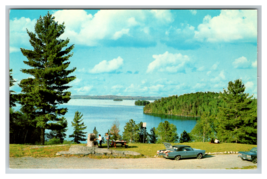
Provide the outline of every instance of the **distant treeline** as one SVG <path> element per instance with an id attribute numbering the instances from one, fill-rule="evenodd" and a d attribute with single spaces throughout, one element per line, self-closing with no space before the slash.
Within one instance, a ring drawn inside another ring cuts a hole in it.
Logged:
<path id="1" fill-rule="evenodd" d="M 211 92 L 196 92 L 198 93 L 183 94 L 185 95 L 177 96 L 178 95 L 163 98 L 156 100 L 152 103 L 149 104 L 144 107 L 144 113 L 164 114 L 171 115 L 186 116 L 190 116 L 194 117 L 199 116 L 205 111 L 209 112 L 211 114 L 217 114 L 218 112 L 218 107 L 224 106 L 225 105 L 223 101 L 219 97 L 219 93 Z"/>
<path id="2" fill-rule="evenodd" d="M 150 104 L 150 102 L 145 100 L 137 100 L 139 101 L 135 101 L 135 105 L 140 105 L 144 106 L 148 104 Z"/>
<path id="3" fill-rule="evenodd" d="M 108 95 L 100 95 L 96 96 L 84 95 L 73 95 L 72 94 L 71 99 L 111 99 L 111 100 L 115 99 L 132 100 L 154 100 L 159 99 L 162 97 L 151 96 L 147 97 L 141 96 L 124 96 Z"/>

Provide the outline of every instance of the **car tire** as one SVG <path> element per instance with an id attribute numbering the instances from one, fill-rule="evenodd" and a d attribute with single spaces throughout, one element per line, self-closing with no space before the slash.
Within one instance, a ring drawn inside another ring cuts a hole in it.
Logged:
<path id="1" fill-rule="evenodd" d="M 174 156 L 176 157 L 173 159 L 177 161 L 181 159 L 181 156 L 179 155 L 178 156 Z"/>
<path id="2" fill-rule="evenodd" d="M 256 164 L 257 162 L 257 158 L 254 158 L 252 161 L 252 163 Z"/>
<path id="3" fill-rule="evenodd" d="M 201 153 L 197 155 L 197 159 L 201 159 L 203 156 Z"/>
<path id="4" fill-rule="evenodd" d="M 243 161 L 247 160 L 241 157 L 241 160 Z"/>

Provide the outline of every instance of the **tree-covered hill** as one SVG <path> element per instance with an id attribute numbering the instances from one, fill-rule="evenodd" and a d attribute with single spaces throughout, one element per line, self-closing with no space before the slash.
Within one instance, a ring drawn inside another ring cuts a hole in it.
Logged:
<path id="1" fill-rule="evenodd" d="M 222 107 L 225 105 L 223 101 L 219 98 L 219 93 L 211 92 L 196 92 L 198 93 L 183 94 L 185 95 L 177 96 L 177 95 L 159 99 L 160 100 L 155 100 L 154 102 L 149 104 L 144 107 L 144 113 L 165 114 L 171 115 L 188 116 L 201 116 L 203 112 L 206 112 L 210 114 L 214 114 L 214 115 L 218 113 L 218 107 Z"/>

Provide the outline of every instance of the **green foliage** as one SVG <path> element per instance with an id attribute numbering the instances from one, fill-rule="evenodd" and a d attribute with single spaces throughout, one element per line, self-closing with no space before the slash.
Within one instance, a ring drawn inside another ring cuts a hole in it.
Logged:
<path id="1" fill-rule="evenodd" d="M 220 94 L 220 98 L 224 101 L 226 105 L 220 108 L 220 112 L 218 113 L 217 120 L 217 135 L 219 139 L 223 142 L 232 142 L 249 143 L 256 144 L 257 140 L 257 107 L 255 104 L 255 100 L 253 101 L 251 96 L 243 91 L 245 91 L 245 86 L 240 79 L 233 81 L 229 81 L 227 90 L 224 89 Z"/>
<path id="2" fill-rule="evenodd" d="M 10 104 L 10 108 L 17 106 L 15 105 L 17 104 L 15 104 L 17 100 L 16 95 L 15 95 L 13 90 L 10 90 L 9 93 Z M 10 84 L 9 88 L 12 88 L 10 87 L 14 86 L 15 81 L 16 82 L 13 78 L 12 73 L 12 69 L 10 69 L 9 72 L 9 80 Z"/>
<path id="3" fill-rule="evenodd" d="M 137 100 L 136 102 L 135 100 L 135 105 L 140 105 L 144 106 L 148 104 L 150 104 L 150 102 L 145 100 Z"/>
<path id="4" fill-rule="evenodd" d="M 208 113 L 204 112 L 201 117 L 197 122 L 197 123 L 193 129 L 190 133 L 191 139 L 196 142 L 197 142 L 201 141 L 206 142 L 210 140 L 210 138 L 214 137 L 215 135 L 214 119 L 217 117 L 213 115 L 209 116 Z"/>
<path id="5" fill-rule="evenodd" d="M 98 135 L 98 131 L 97 131 L 95 126 L 93 132 L 97 138 Z"/>
<path id="6" fill-rule="evenodd" d="M 156 130 L 156 134 L 158 137 L 157 143 L 168 142 L 176 142 L 178 139 L 179 138 L 177 134 L 177 129 L 175 125 L 173 124 L 171 124 L 167 121 L 163 121 L 165 122 L 160 122 L 160 123 L 157 128 Z"/>
<path id="7" fill-rule="evenodd" d="M 61 121 L 58 122 L 61 124 L 58 124 L 62 127 L 55 129 L 51 130 L 50 132 L 45 134 L 48 139 L 56 138 L 60 139 L 61 143 L 63 143 L 64 139 L 65 137 L 66 139 L 66 133 L 65 133 L 67 130 L 67 120 L 65 118 Z"/>
<path id="8" fill-rule="evenodd" d="M 135 142 L 138 142 L 143 143 L 148 141 L 149 136 L 147 130 L 146 132 L 146 128 L 143 128 L 143 122 L 141 122 L 136 125 L 137 131 L 138 136 L 136 137 Z"/>
<path id="9" fill-rule="evenodd" d="M 67 70 L 70 64 L 69 59 L 73 54 L 69 54 L 74 47 L 74 45 L 67 47 L 70 39 L 63 40 L 59 38 L 64 32 L 65 26 L 56 22 L 54 17 L 49 12 L 46 16 L 40 17 L 35 25 L 35 33 L 27 31 L 30 38 L 30 43 L 34 50 L 28 50 L 21 47 L 21 53 L 28 59 L 23 62 L 31 68 L 27 69 L 23 69 L 20 71 L 33 77 L 21 80 L 19 86 L 23 89 L 19 97 L 22 112 L 27 114 L 27 119 L 31 121 L 35 127 L 40 129 L 41 132 L 40 137 L 41 143 L 44 144 L 44 139 L 45 129 L 59 130 L 65 127 L 61 125 L 64 120 L 63 116 L 67 112 L 67 108 L 60 108 L 59 105 L 66 103 L 70 100 L 71 93 L 67 89 L 69 88 L 68 83 L 74 80 L 75 76 L 68 76 L 77 69 L 75 68 Z"/>
<path id="10" fill-rule="evenodd" d="M 203 112 L 213 115 L 211 114 L 215 115 L 218 113 L 219 107 L 224 105 L 224 103 L 219 97 L 219 93 L 211 92 L 196 92 L 198 93 L 183 94 L 185 95 L 177 96 L 178 95 L 159 99 L 160 100 L 155 100 L 154 102 L 149 104 L 144 107 L 144 113 L 163 114 L 169 115 L 188 116 L 201 116 Z"/>
<path id="11" fill-rule="evenodd" d="M 72 141 L 79 144 L 81 140 L 82 141 L 86 141 L 86 132 L 83 132 L 83 130 L 85 130 L 87 128 L 82 121 L 84 120 L 82 118 L 83 116 L 80 112 L 76 111 L 75 114 L 72 124 L 72 127 L 74 127 L 74 131 L 73 134 L 69 135 L 69 137 L 74 138 Z"/>
<path id="12" fill-rule="evenodd" d="M 186 142 L 190 142 L 191 140 L 190 135 L 184 130 L 182 134 L 181 132 L 180 143 Z"/>
<path id="13" fill-rule="evenodd" d="M 119 121 L 117 120 L 115 120 L 110 130 L 111 137 L 109 138 L 112 140 L 117 140 L 121 139 L 121 137 L 119 133 L 120 132 L 119 127 Z"/>
<path id="14" fill-rule="evenodd" d="M 150 143 L 156 143 L 157 141 L 157 139 L 156 130 L 154 126 L 152 129 L 151 127 L 150 134 L 147 135 L 149 135 L 149 139 Z"/>
<path id="15" fill-rule="evenodd" d="M 128 142 L 132 143 L 133 142 L 138 142 L 140 138 L 139 136 L 138 129 L 139 131 L 139 127 L 138 127 L 133 119 L 130 119 L 129 122 L 128 121 L 124 127 L 123 135 L 123 139 L 127 141 Z"/>
<path id="16" fill-rule="evenodd" d="M 57 144 L 61 144 L 62 143 L 59 138 L 51 138 L 53 139 L 49 139 L 49 140 L 45 142 L 45 145 L 50 145 Z"/>

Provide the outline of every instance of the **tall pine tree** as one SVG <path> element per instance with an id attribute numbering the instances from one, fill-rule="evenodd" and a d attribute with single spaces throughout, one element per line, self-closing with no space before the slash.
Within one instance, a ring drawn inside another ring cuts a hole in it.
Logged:
<path id="1" fill-rule="evenodd" d="M 45 129 L 58 130 L 65 128 L 64 123 L 65 118 L 63 117 L 67 111 L 67 108 L 58 107 L 62 104 L 67 103 L 70 99 L 71 93 L 66 89 L 69 89 L 68 83 L 74 80 L 75 76 L 68 76 L 77 69 L 75 68 L 67 70 L 70 64 L 69 59 L 73 54 L 69 54 L 74 47 L 74 45 L 67 47 L 70 39 L 63 40 L 59 38 L 64 32 L 65 26 L 56 22 L 54 17 L 49 13 L 45 16 L 39 18 L 35 26 L 35 33 L 27 31 L 30 38 L 30 43 L 33 48 L 32 50 L 21 48 L 22 53 L 28 60 L 23 62 L 31 68 L 27 69 L 22 69 L 21 72 L 31 75 L 31 77 L 26 79 L 22 79 L 19 86 L 23 89 L 20 95 L 20 103 L 22 112 L 27 114 L 28 118 L 33 121 L 35 126 L 40 129 L 41 133 L 40 140 L 42 145 L 44 143 L 44 137 Z"/>
<path id="2" fill-rule="evenodd" d="M 234 142 L 239 143 L 237 142 L 248 143 L 256 143 L 257 127 L 257 118 L 255 115 L 255 108 L 253 112 L 252 100 L 252 96 L 244 92 L 245 90 L 245 86 L 240 79 L 233 81 L 229 81 L 227 90 L 224 89 L 223 93 L 220 93 L 220 98 L 227 104 L 223 107 L 219 107 L 219 113 L 217 117 L 217 135 L 221 141 L 228 142 Z"/>
<path id="3" fill-rule="evenodd" d="M 71 121 L 73 128 L 74 126 L 74 130 L 73 134 L 69 135 L 69 137 L 74 138 L 73 141 L 73 142 L 80 143 L 80 141 L 86 141 L 86 132 L 83 132 L 83 130 L 85 130 L 87 128 L 82 121 L 84 120 L 82 118 L 83 116 L 80 112 L 76 111 L 75 114 L 73 121 L 72 123 Z"/>

